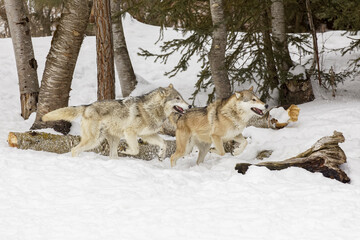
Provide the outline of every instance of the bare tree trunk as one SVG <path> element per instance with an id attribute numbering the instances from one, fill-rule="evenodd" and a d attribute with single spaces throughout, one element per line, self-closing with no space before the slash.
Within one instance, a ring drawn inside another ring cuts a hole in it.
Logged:
<path id="1" fill-rule="evenodd" d="M 271 3 L 272 31 L 273 37 L 275 50 L 278 56 L 277 56 L 280 61 L 279 65 L 280 65 L 282 71 L 287 72 L 292 65 L 292 63 L 287 44 L 286 28 L 285 21 L 285 13 L 283 0 L 271 0 L 272 4 Z"/>
<path id="2" fill-rule="evenodd" d="M 114 57 L 116 68 L 120 82 L 121 89 L 123 98 L 129 96 L 134 89 L 137 83 L 136 77 L 133 69 L 127 48 L 122 23 L 122 18 L 120 14 L 120 9 L 121 0 L 111 0 L 112 29 L 114 44 Z"/>
<path id="3" fill-rule="evenodd" d="M 227 42 L 227 36 L 226 23 L 225 21 L 223 4 L 222 0 L 210 0 L 210 8 L 212 20 L 213 28 L 212 43 L 211 48 L 209 54 L 209 58 L 210 66 L 212 77 L 215 87 L 216 99 L 226 98 L 231 95 L 231 87 L 227 71 L 225 59 L 226 46 Z"/>
<path id="4" fill-rule="evenodd" d="M 69 94 L 74 70 L 89 18 L 90 10 L 89 2 L 84 0 L 66 0 L 59 24 L 53 36 L 50 50 L 47 59 L 44 71 L 40 90 L 38 108 L 35 121 L 31 129 L 53 128 L 57 131 L 67 134 L 69 132 L 71 124 L 63 121 L 59 122 L 42 122 L 41 117 L 45 114 L 59 108 L 68 106 Z"/>
<path id="5" fill-rule="evenodd" d="M 280 87 L 280 105 L 300 104 L 306 102 L 312 101 L 314 97 L 313 91 L 310 79 L 308 76 L 304 76 L 304 79 L 288 79 L 288 71 L 293 65 L 289 52 L 288 47 L 286 32 L 285 17 L 285 12 L 283 0 L 271 0 L 272 30 L 274 42 L 276 58 L 277 60 L 280 77 L 282 83 Z"/>
<path id="6" fill-rule="evenodd" d="M 47 6 L 43 7 L 41 12 L 40 19 L 39 19 L 41 23 L 42 28 L 43 28 L 42 32 L 42 36 L 51 36 L 51 18 L 50 20 L 52 8 L 50 7 L 45 7 Z"/>
<path id="7" fill-rule="evenodd" d="M 98 100 L 109 99 L 115 99 L 115 82 L 114 59 L 114 54 L 112 34 L 111 23 L 111 15 L 110 0 L 94 0 L 94 11 L 96 27 L 96 37 L 97 59 L 97 71 L 98 87 L 97 96 Z"/>
<path id="8" fill-rule="evenodd" d="M 39 87 L 37 73 L 37 63 L 35 59 L 33 49 L 29 26 L 29 19 L 26 15 L 26 12 L 22 0 L 5 0 L 5 6 L 12 39 L 16 62 L 18 75 L 20 93 L 21 111 L 21 115 L 24 119 L 28 119 L 31 113 L 36 111 L 39 92 Z"/>
<path id="9" fill-rule="evenodd" d="M 271 27 L 269 23 L 269 14 L 267 9 L 266 7 L 261 15 L 262 29 L 262 30 L 264 45 L 264 53 L 266 57 L 266 63 L 267 75 L 266 73 L 267 78 L 265 83 L 264 84 L 269 87 L 272 90 L 278 87 L 279 83 L 279 80 L 277 72 L 276 63 L 274 58 L 273 45 L 271 39 L 270 31 Z M 262 98 L 266 98 L 270 96 L 262 96 Z"/>
<path id="10" fill-rule="evenodd" d="M 306 0 L 306 6 L 309 23 L 312 36 L 313 40 L 314 56 L 314 63 L 316 63 L 318 70 L 318 79 L 319 85 L 321 85 L 320 66 L 319 57 L 319 53 L 318 48 L 316 31 L 313 20 L 312 15 L 310 4 L 310 0 Z M 310 69 L 310 76 L 312 73 L 313 69 Z"/>

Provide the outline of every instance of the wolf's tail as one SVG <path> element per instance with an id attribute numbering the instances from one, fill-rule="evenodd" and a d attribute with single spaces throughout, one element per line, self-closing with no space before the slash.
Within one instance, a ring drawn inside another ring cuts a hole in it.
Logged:
<path id="1" fill-rule="evenodd" d="M 42 117 L 42 121 L 55 121 L 62 120 L 71 121 L 80 116 L 85 110 L 85 106 L 77 106 L 75 107 L 66 107 L 58 109 L 57 109 L 46 114 Z"/>

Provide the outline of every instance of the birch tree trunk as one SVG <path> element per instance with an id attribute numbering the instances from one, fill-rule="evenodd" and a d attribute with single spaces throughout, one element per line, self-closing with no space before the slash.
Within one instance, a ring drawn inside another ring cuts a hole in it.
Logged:
<path id="1" fill-rule="evenodd" d="M 271 91 L 279 86 L 279 80 L 277 72 L 276 64 L 274 56 L 273 48 L 273 44 L 272 44 L 270 31 L 271 27 L 269 21 L 269 12 L 267 8 L 265 8 L 262 13 L 260 17 L 262 28 L 263 39 L 264 49 L 263 49 L 266 59 L 266 70 L 267 72 L 265 82 L 264 84 L 269 87 L 270 87 Z M 268 96 L 262 96 L 262 98 L 266 98 L 270 96 Z"/>
<path id="2" fill-rule="evenodd" d="M 321 84 L 321 80 L 320 69 L 319 54 L 317 40 L 316 30 L 315 28 L 310 5 L 310 1 L 308 0 L 306 0 L 306 6 L 309 24 L 312 36 L 313 41 L 314 57 L 314 61 L 309 74 L 311 75 L 314 70 L 315 63 L 317 65 L 318 73 L 318 81 L 320 86 Z"/>
<path id="3" fill-rule="evenodd" d="M 309 76 L 306 76 L 302 79 L 288 79 L 288 71 L 293 65 L 289 52 L 288 47 L 286 32 L 285 17 L 285 12 L 283 0 L 271 0 L 272 29 L 275 51 L 277 62 L 279 67 L 278 68 L 281 81 L 280 92 L 280 105 L 300 104 L 314 100 L 313 90 Z"/>
<path id="4" fill-rule="evenodd" d="M 42 122 L 41 117 L 45 114 L 59 108 L 68 106 L 69 95 L 73 74 L 80 49 L 88 22 L 90 11 L 89 2 L 84 0 L 67 0 L 64 4 L 64 8 L 62 12 L 60 20 L 56 30 L 53 35 L 51 47 L 47 57 L 40 90 L 38 108 L 35 122 L 30 129 L 52 128 L 61 133 L 66 134 L 69 132 L 71 124 L 63 121 L 51 122 Z"/>
<path id="5" fill-rule="evenodd" d="M 127 47 L 123 29 L 122 22 L 122 18 L 120 12 L 121 8 L 120 7 L 121 0 L 111 0 L 112 29 L 114 45 L 114 59 L 118 76 L 119 77 L 122 94 L 123 98 L 129 96 L 134 89 L 137 83 L 136 77 L 132 66 Z"/>
<path id="6" fill-rule="evenodd" d="M 283 72 L 287 72 L 292 65 L 292 63 L 287 44 L 286 28 L 285 21 L 285 13 L 283 0 L 271 0 L 271 4 L 272 30 L 273 37 L 275 50 L 278 56 L 279 62 L 280 67 Z"/>
<path id="7" fill-rule="evenodd" d="M 215 86 L 215 90 L 216 98 L 219 99 L 229 97 L 231 94 L 231 87 L 227 71 L 225 59 L 226 46 L 227 42 L 227 36 L 226 23 L 225 21 L 223 4 L 222 0 L 210 0 L 210 8 L 212 20 L 213 27 L 212 42 L 211 48 L 209 54 L 209 59 L 211 72 L 213 81 Z"/>
<path id="8" fill-rule="evenodd" d="M 94 0 L 94 12 L 96 27 L 96 37 L 97 59 L 97 75 L 98 83 L 97 98 L 98 100 L 109 99 L 115 99 L 115 82 L 114 59 L 114 54 L 112 34 L 111 23 L 111 15 L 110 0 Z"/>
<path id="9" fill-rule="evenodd" d="M 39 88 L 37 72 L 37 63 L 35 59 L 33 49 L 29 25 L 29 19 L 26 15 L 23 0 L 5 0 L 5 6 L 8 22 L 10 29 L 17 67 L 19 85 L 21 108 L 21 116 L 27 120 L 32 112 L 36 112 L 39 92 Z"/>

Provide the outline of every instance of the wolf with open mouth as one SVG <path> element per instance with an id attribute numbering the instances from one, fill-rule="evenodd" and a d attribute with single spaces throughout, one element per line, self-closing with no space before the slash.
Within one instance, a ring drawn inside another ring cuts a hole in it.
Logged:
<path id="1" fill-rule="evenodd" d="M 81 116 L 81 140 L 79 144 L 72 149 L 72 156 L 76 156 L 81 152 L 92 149 L 100 145 L 103 140 L 107 139 L 110 149 L 110 157 L 114 158 L 118 157 L 118 147 L 121 137 L 127 141 L 128 148 L 120 153 L 131 155 L 138 155 L 139 149 L 137 138 L 140 137 L 145 141 L 160 147 L 159 154 L 159 160 L 165 159 L 166 149 L 166 142 L 157 134 L 164 122 L 171 113 L 183 114 L 190 106 L 183 98 L 171 83 L 168 87 L 164 88 L 160 87 L 142 96 L 130 97 L 119 100 L 108 100 L 98 101 L 88 105 L 61 108 L 45 114 L 42 118 L 43 121 L 53 121 L 62 120 L 71 121 Z"/>
<path id="2" fill-rule="evenodd" d="M 268 105 L 264 103 L 254 94 L 252 86 L 249 90 L 245 90 L 240 92 L 236 92 L 228 98 L 217 100 L 206 107 L 189 109 L 185 114 L 178 116 L 171 115 L 170 119 L 175 126 L 176 123 L 176 151 L 171 157 L 171 166 L 175 166 L 178 158 L 190 153 L 195 145 L 199 148 L 199 152 L 197 164 L 202 163 L 212 144 L 214 145 L 214 152 L 222 156 L 225 152 L 223 142 L 233 140 L 241 144 L 232 154 L 237 155 L 241 153 L 247 145 L 247 141 L 242 134 L 243 129 L 247 126 L 248 121 L 255 115 L 262 116 Z"/>

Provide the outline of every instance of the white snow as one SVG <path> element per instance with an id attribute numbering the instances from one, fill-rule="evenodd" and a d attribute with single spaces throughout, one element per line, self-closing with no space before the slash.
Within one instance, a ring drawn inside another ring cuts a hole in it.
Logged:
<path id="1" fill-rule="evenodd" d="M 94 153 L 82 153 L 80 157 L 72 158 L 69 153 L 59 154 L 11 148 L 6 144 L 9 131 L 23 132 L 28 130 L 34 121 L 35 113 L 26 122 L 21 118 L 16 68 L 11 39 L 0 39 L 0 74 L 1 78 L 0 99 L 0 239 L 9 240 L 87 240 L 188 239 L 217 239 L 221 240 L 254 239 L 298 240 L 309 239 L 360 239 L 360 88 L 359 77 L 347 80 L 343 85 L 339 85 L 336 98 L 331 98 L 331 93 L 323 90 L 313 84 L 317 100 L 301 105 L 299 121 L 281 130 L 261 129 L 250 127 L 243 131 L 249 143 L 244 152 L 239 156 L 208 154 L 203 165 L 196 166 L 196 152 L 179 160 L 176 168 L 171 168 L 168 157 L 163 163 L 157 160 L 147 161 L 131 158 L 121 158 L 115 161 Z M 305 150 L 321 137 L 332 134 L 334 130 L 342 132 L 346 140 L 340 145 L 347 155 L 347 163 L 341 166 L 351 179 L 351 184 L 345 184 L 299 168 L 291 168 L 280 171 L 272 171 L 258 167 L 251 167 L 244 176 L 233 170 L 237 162 L 257 163 L 255 156 L 261 150 L 270 149 L 274 152 L 268 160 L 284 160 Z M 172 82 L 187 100 L 191 95 L 200 65 L 193 59 L 188 71 L 181 73 L 173 79 L 164 78 L 163 73 L 170 70 L 177 58 L 171 58 L 167 66 L 136 56 L 139 47 L 153 51 L 160 48 L 154 44 L 158 37 L 159 28 L 142 24 L 128 18 L 123 21 L 129 50 L 135 71 L 141 82 L 132 95 L 139 95 L 159 86 L 166 86 Z M 96 62 L 94 37 L 86 37 L 80 53 L 74 76 L 70 101 L 70 105 L 88 104 L 96 100 Z M 358 56 L 358 51 L 343 57 L 331 50 L 348 44 L 349 40 L 339 32 L 330 32 L 319 36 L 320 49 L 325 49 L 322 58 L 323 69 L 328 69 L 333 65 L 338 70 L 346 68 L 349 59 Z M 33 38 L 35 53 L 39 65 L 38 74 L 41 79 L 46 57 L 49 50 L 51 38 Z M 205 106 L 207 93 L 202 93 L 195 103 L 198 106 Z M 165 33 L 165 38 L 181 37 L 181 34 L 168 29 Z M 79 126 L 77 122 L 72 129 L 72 134 L 79 134 Z M 116 88 L 117 97 L 121 97 L 120 89 Z"/>
<path id="2" fill-rule="evenodd" d="M 270 110 L 270 115 L 277 120 L 278 120 L 279 123 L 287 123 L 290 118 L 286 110 L 282 107 L 275 107 Z"/>
<path id="3" fill-rule="evenodd" d="M 301 76 L 304 80 L 306 75 L 306 70 L 304 66 L 302 65 L 297 65 L 295 66 L 291 68 L 290 68 L 289 72 L 294 75 L 301 75 Z"/>

